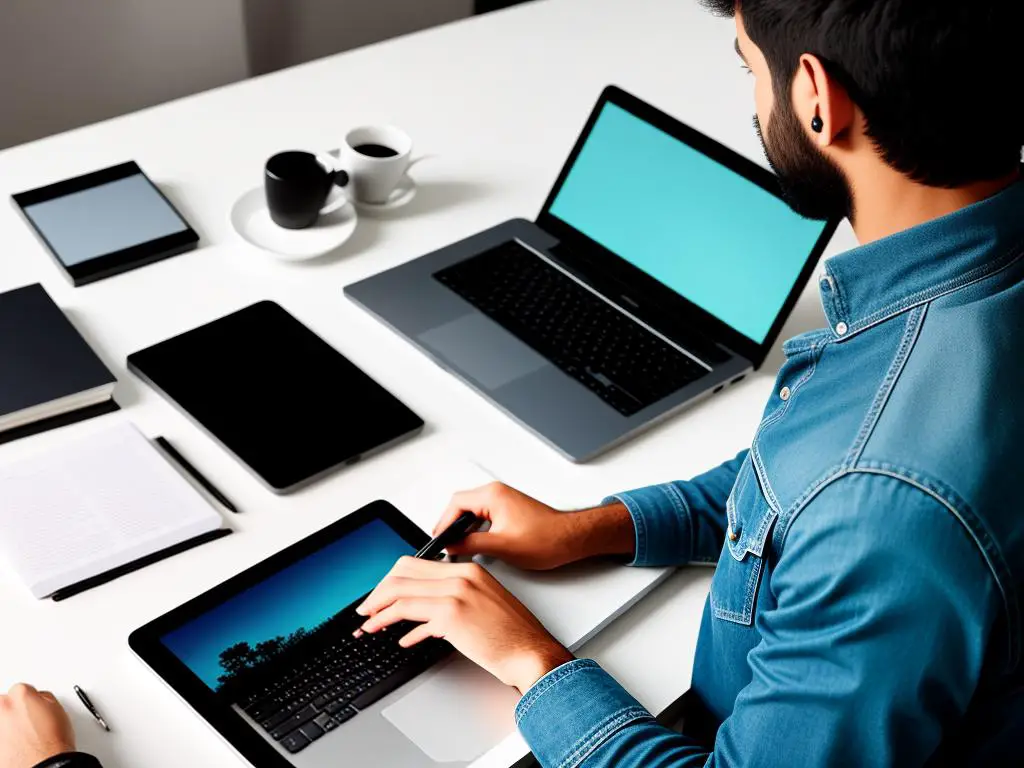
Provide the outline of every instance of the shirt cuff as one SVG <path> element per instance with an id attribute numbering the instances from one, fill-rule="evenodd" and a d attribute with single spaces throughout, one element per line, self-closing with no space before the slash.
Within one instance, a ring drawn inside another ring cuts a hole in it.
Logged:
<path id="1" fill-rule="evenodd" d="M 692 549 L 692 539 L 690 511 L 683 494 L 671 484 L 663 484 L 617 494 L 604 500 L 604 504 L 618 501 L 625 505 L 631 515 L 635 530 L 635 556 L 630 566 L 653 566 L 682 565 L 689 562 Z"/>
<path id="2" fill-rule="evenodd" d="M 517 706 L 515 715 L 518 728 L 541 765 L 575 768 L 617 731 L 634 722 L 655 718 L 594 661 L 580 658 L 562 665 L 543 677 L 527 691 Z"/>

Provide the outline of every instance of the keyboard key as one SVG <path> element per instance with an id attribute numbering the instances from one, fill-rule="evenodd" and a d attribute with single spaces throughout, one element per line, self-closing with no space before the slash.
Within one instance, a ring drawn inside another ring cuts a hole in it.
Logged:
<path id="1" fill-rule="evenodd" d="M 358 710 L 365 709 L 414 678 L 426 667 L 422 665 L 411 665 L 397 670 L 392 674 L 376 683 L 365 688 L 363 692 L 352 701 L 352 705 Z"/>
<path id="2" fill-rule="evenodd" d="M 346 722 L 357 714 L 359 713 L 353 707 L 348 707 L 335 713 L 333 717 L 334 727 L 336 727 Z"/>
<path id="3" fill-rule="evenodd" d="M 321 737 L 324 733 L 324 729 L 320 727 L 317 723 L 310 721 L 304 725 L 299 729 L 301 733 L 307 737 L 311 742 Z"/>
<path id="4" fill-rule="evenodd" d="M 325 711 L 330 715 L 334 715 L 347 708 L 352 696 L 343 696 L 342 698 L 331 703 L 326 706 Z"/>
<path id="5" fill-rule="evenodd" d="M 298 727 L 313 719 L 319 713 L 317 709 L 311 705 L 309 705 L 289 716 L 286 720 L 275 729 L 270 732 L 273 739 L 280 739 Z"/>
<path id="6" fill-rule="evenodd" d="M 311 742 L 301 731 L 297 730 L 282 738 L 280 742 L 283 748 L 292 753 L 297 753 L 310 744 Z"/>
<path id="7" fill-rule="evenodd" d="M 291 708 L 286 707 L 267 719 L 263 720 L 260 724 L 265 730 L 272 731 L 287 720 L 294 712 Z"/>

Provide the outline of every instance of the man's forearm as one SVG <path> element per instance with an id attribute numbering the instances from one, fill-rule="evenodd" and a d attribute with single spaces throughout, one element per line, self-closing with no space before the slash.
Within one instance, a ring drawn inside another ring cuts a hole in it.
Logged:
<path id="1" fill-rule="evenodd" d="M 620 556 L 632 558 L 635 553 L 635 530 L 633 520 L 626 506 L 619 501 L 604 506 L 570 513 L 570 534 L 579 552 L 579 559 L 604 556 Z"/>

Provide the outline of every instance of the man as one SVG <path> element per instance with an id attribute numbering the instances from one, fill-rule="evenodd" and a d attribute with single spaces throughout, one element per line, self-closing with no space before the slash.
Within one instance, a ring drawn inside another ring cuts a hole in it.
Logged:
<path id="1" fill-rule="evenodd" d="M 819 287 L 829 327 L 789 340 L 775 390 L 748 451 L 695 479 L 621 494 L 598 509 L 563 514 L 501 485 L 457 495 L 438 527 L 467 509 L 492 522 L 489 532 L 473 534 L 451 552 L 493 554 L 526 568 L 549 569 L 585 557 L 619 555 L 640 566 L 718 561 L 704 617 L 682 734 L 664 728 L 593 661 L 573 659 L 506 590 L 475 565 L 402 560 L 362 607 L 369 633 L 403 619 L 420 623 L 401 642 L 438 636 L 524 694 L 516 712 L 518 725 L 542 765 L 566 767 L 1021 765 L 1019 735 L 1024 732 L 1021 595 L 1024 584 L 1024 510 L 1019 491 L 1024 415 L 1024 186 L 1019 170 L 1024 134 L 1024 100 L 1016 86 L 1017 48 L 1024 12 L 1018 0 L 738 0 L 709 1 L 719 12 L 735 15 L 738 52 L 754 77 L 758 132 L 795 208 L 807 216 L 848 215 L 862 247 L 827 261 Z M 61 718 L 47 695 L 22 689 L 0 705 L 0 752 Z M 0 765 L 20 768 L 73 745 L 59 739 L 25 759 Z"/>

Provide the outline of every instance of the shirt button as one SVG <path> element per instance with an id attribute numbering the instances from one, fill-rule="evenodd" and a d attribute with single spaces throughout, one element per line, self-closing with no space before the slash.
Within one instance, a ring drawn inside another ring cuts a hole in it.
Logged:
<path id="1" fill-rule="evenodd" d="M 729 539 L 734 542 L 738 540 L 739 536 L 739 533 L 735 531 L 730 528 L 728 534 Z"/>
<path id="2" fill-rule="evenodd" d="M 841 336 L 845 335 L 848 331 L 848 325 L 844 322 L 839 322 L 835 327 L 835 331 L 837 335 Z"/>
<path id="3" fill-rule="evenodd" d="M 791 390 L 787 387 L 784 386 L 779 393 L 779 397 L 784 401 L 788 401 L 791 395 Z"/>

